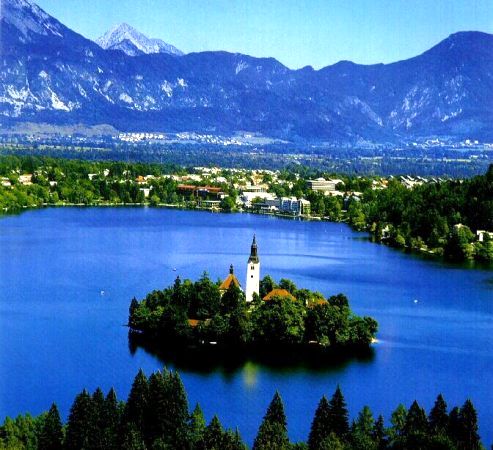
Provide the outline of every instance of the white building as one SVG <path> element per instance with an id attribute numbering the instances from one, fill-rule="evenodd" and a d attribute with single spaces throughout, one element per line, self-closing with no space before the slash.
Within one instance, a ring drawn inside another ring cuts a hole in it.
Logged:
<path id="1" fill-rule="evenodd" d="M 283 197 L 280 199 L 279 208 L 280 212 L 288 213 L 290 214 L 297 215 L 310 214 L 310 202 L 304 199 L 299 200 L 295 197 Z"/>
<path id="2" fill-rule="evenodd" d="M 243 192 L 241 196 L 240 195 L 240 200 L 244 207 L 251 207 L 252 205 L 252 201 L 255 199 L 260 199 L 264 201 L 271 200 L 275 200 L 275 196 L 273 194 L 265 192 Z"/>
<path id="3" fill-rule="evenodd" d="M 477 230 L 476 235 L 477 233 L 477 238 L 479 242 L 483 242 L 486 235 L 489 236 L 490 239 L 493 239 L 493 232 L 489 232 L 484 230 Z"/>
<path id="4" fill-rule="evenodd" d="M 258 255 L 258 250 L 256 242 L 256 238 L 254 234 L 253 241 L 251 247 L 251 251 L 250 256 L 248 260 L 247 267 L 245 295 L 247 302 L 253 302 L 253 294 L 255 293 L 259 296 L 260 274 L 260 263 Z"/>
<path id="5" fill-rule="evenodd" d="M 307 183 L 309 188 L 314 191 L 323 191 L 321 192 L 335 191 L 337 185 L 342 183 L 344 185 L 343 181 L 339 179 L 332 179 L 326 180 L 323 178 L 319 178 L 315 180 L 308 180 Z"/>

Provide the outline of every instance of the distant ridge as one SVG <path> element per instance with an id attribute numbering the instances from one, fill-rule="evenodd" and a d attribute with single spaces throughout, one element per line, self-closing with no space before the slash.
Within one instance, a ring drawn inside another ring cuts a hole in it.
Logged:
<path id="1" fill-rule="evenodd" d="M 69 29 L 28 0 L 0 0 L 0 64 L 4 67 L 0 79 L 0 126 L 25 122 L 59 125 L 81 124 L 87 126 L 106 124 L 123 131 L 191 131 L 227 135 L 242 130 L 291 141 L 318 141 L 342 143 L 377 142 L 399 142 L 431 137 L 467 138 L 493 142 L 493 35 L 474 31 L 455 33 L 422 54 L 406 60 L 389 64 L 361 65 L 345 61 L 318 70 L 308 67 L 292 71 L 273 58 L 257 58 L 245 55 L 211 51 L 181 55 L 164 51 L 163 43 L 145 37 L 128 26 L 119 26 L 99 42 L 104 48 Z"/>

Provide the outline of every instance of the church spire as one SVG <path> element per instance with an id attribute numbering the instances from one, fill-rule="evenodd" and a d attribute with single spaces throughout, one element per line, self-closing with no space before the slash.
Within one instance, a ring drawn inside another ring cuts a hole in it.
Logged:
<path id="1" fill-rule="evenodd" d="M 251 247 L 251 251 L 250 256 L 248 262 L 251 263 L 259 263 L 258 251 L 255 234 L 254 233 L 253 240 Z"/>

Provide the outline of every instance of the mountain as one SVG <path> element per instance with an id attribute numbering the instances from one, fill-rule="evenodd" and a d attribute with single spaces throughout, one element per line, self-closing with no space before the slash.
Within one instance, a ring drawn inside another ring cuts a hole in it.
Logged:
<path id="1" fill-rule="evenodd" d="M 130 56 L 135 56 L 145 54 L 163 53 L 180 56 L 183 55 L 183 52 L 159 39 L 150 39 L 126 23 L 123 23 L 113 28 L 95 41 L 104 49 L 121 50 Z"/>
<path id="2" fill-rule="evenodd" d="M 224 52 L 201 52 L 179 56 L 163 53 L 129 55 L 122 51 L 105 49 L 69 29 L 28 0 L 0 0 L 0 63 L 4 69 L 0 73 L 0 126 L 21 122 L 32 122 L 69 125 L 81 123 L 88 125 L 108 124 L 122 131 L 193 131 L 222 134 L 243 130 L 291 140 L 320 140 L 336 142 L 357 142 L 362 139 L 383 142 L 397 141 L 434 136 L 490 140 L 493 136 L 493 35 L 477 32 L 462 32 L 454 34 L 419 56 L 390 64 L 360 65 L 345 60 L 317 71 L 310 67 L 292 71 L 273 58 L 260 58 Z M 119 45 L 131 47 L 133 43 L 125 38 Z"/>

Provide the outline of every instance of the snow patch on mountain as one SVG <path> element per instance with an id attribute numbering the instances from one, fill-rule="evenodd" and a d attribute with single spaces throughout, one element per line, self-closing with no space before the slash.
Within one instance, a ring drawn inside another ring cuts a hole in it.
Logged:
<path id="1" fill-rule="evenodd" d="M 126 93 L 122 93 L 121 95 L 120 93 L 119 99 L 124 102 L 128 104 L 133 104 L 134 102 L 134 100 Z"/>
<path id="2" fill-rule="evenodd" d="M 159 39 L 155 39 L 149 38 L 128 24 L 124 23 L 114 27 L 95 41 L 104 49 L 115 49 L 123 51 L 130 56 L 135 56 L 139 54 L 150 54 L 163 53 L 180 56 L 184 53 L 172 45 L 171 45 Z"/>
<path id="3" fill-rule="evenodd" d="M 246 61 L 242 61 L 238 63 L 235 69 L 235 74 L 238 75 L 239 73 L 247 68 L 248 68 L 248 63 L 244 62 Z"/>

